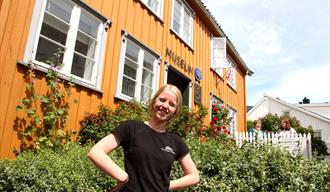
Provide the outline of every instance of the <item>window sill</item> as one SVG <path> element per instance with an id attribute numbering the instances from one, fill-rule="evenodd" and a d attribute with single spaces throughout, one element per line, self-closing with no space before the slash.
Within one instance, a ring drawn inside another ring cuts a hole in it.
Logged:
<path id="1" fill-rule="evenodd" d="M 99 89 L 95 87 L 95 86 L 79 80 L 74 78 L 73 77 L 73 80 L 71 76 L 64 75 L 66 74 L 59 73 L 59 78 L 64 80 L 69 81 L 71 80 L 74 84 L 87 88 L 87 89 L 95 91 L 95 92 L 103 94 L 103 92 Z M 34 69 L 38 71 L 42 72 L 46 74 L 49 69 L 43 66 L 36 64 Z M 25 62 L 19 61 L 18 60 L 17 64 L 27 67 L 29 67 L 29 64 Z"/>
<path id="2" fill-rule="evenodd" d="M 231 84 L 227 82 L 227 86 L 233 91 L 237 94 L 237 92 L 236 88 L 234 88 Z"/>
<path id="3" fill-rule="evenodd" d="M 170 31 L 172 33 L 187 47 L 189 48 L 189 51 L 190 49 L 193 53 L 194 51 L 193 47 L 189 44 L 176 32 L 171 28 Z"/>
<path id="4" fill-rule="evenodd" d="M 214 68 L 210 67 L 210 70 L 214 73 L 223 81 L 224 81 L 224 77 L 222 76 L 217 72 L 216 72 Z"/>

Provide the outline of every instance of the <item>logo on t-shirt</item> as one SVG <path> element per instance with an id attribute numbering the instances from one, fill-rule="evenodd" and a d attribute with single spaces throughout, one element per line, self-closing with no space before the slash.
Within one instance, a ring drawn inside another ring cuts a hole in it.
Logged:
<path id="1" fill-rule="evenodd" d="M 173 149 L 171 147 L 167 146 L 164 148 L 162 148 L 160 149 L 166 152 L 173 153 L 171 154 L 175 155 L 175 153 Z"/>

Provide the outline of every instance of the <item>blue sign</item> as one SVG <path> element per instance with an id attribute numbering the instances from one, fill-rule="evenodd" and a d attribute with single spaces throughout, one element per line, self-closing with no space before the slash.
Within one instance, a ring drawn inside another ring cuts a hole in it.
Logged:
<path id="1" fill-rule="evenodd" d="M 195 79 L 199 81 L 202 79 L 202 73 L 200 69 L 199 68 L 195 68 L 194 75 L 195 73 Z"/>

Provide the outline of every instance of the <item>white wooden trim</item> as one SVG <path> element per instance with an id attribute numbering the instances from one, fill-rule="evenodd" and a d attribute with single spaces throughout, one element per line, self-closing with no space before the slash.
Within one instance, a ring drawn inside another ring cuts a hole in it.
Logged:
<path id="1" fill-rule="evenodd" d="M 79 7 L 75 6 L 74 5 L 71 15 L 70 23 L 71 27 L 69 29 L 67 36 L 66 47 L 66 51 L 64 52 L 63 63 L 63 67 L 61 71 L 66 74 L 70 74 L 71 73 L 72 65 L 72 61 L 74 56 L 74 52 L 75 44 L 77 37 L 77 33 L 79 26 L 79 19 L 81 14 L 81 10 Z"/>

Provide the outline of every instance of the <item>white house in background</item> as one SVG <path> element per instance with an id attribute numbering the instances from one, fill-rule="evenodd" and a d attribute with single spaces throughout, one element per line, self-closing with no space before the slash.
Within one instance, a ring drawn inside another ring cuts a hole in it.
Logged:
<path id="1" fill-rule="evenodd" d="M 302 103 L 296 104 L 296 106 L 318 114 L 323 116 L 329 119 L 330 119 L 330 103 L 326 102 L 328 103 Z"/>
<path id="2" fill-rule="evenodd" d="M 300 121 L 302 126 L 305 127 L 312 126 L 314 133 L 314 137 L 320 137 L 326 144 L 328 148 L 328 152 L 330 153 L 330 121 L 329 117 L 330 105 L 329 103 L 321 104 L 291 104 L 284 101 L 278 98 L 273 97 L 269 95 L 265 94 L 263 98 L 251 109 L 247 112 L 247 120 L 253 120 L 258 119 L 263 117 L 269 113 L 276 114 L 280 116 L 284 114 L 289 115 L 296 118 Z"/>

